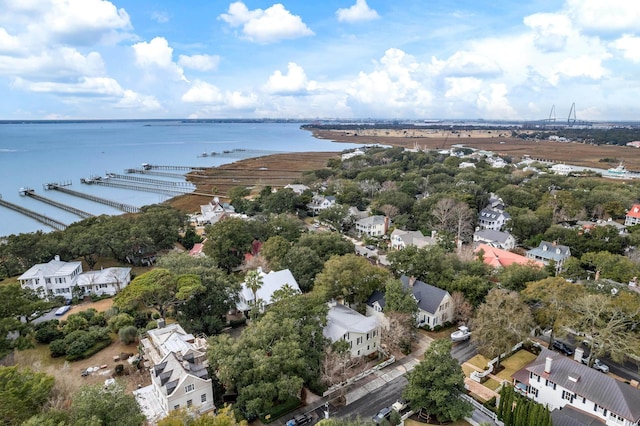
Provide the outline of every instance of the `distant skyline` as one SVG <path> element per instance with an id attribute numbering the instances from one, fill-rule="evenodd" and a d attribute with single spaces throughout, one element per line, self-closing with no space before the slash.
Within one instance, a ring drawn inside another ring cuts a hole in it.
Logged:
<path id="1" fill-rule="evenodd" d="M 575 101 L 577 120 L 640 120 L 640 2 L 629 0 L 532 0 L 526 3 L 509 0 L 476 1 L 412 0 L 237 1 L 101 0 L 0 0 L 0 120 L 194 118 L 344 118 L 451 119 L 474 118 L 509 120 L 532 120 L 548 118 L 553 104 L 558 121 L 566 120 Z"/>

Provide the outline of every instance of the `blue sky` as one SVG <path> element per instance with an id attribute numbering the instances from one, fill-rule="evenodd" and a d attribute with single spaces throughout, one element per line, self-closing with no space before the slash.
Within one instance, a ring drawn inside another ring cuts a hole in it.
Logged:
<path id="1" fill-rule="evenodd" d="M 531 0 L 523 3 L 510 0 L 321 0 L 246 1 L 198 0 L 0 0 L 0 119 L 183 118 L 387 118 L 410 119 L 442 118 L 547 119 L 554 104 L 558 120 L 566 118 L 574 101 L 578 120 L 640 120 L 640 0 Z"/>

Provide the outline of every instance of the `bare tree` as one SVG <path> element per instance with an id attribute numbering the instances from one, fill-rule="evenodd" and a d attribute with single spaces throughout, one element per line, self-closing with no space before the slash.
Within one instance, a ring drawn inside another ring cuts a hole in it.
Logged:
<path id="1" fill-rule="evenodd" d="M 456 291 L 451 294 L 451 299 L 453 306 L 454 313 L 452 319 L 454 323 L 463 324 L 469 323 L 473 313 L 473 306 L 467 301 L 462 292 Z"/>
<path id="2" fill-rule="evenodd" d="M 473 333 L 471 339 L 477 344 L 479 353 L 490 358 L 498 357 L 497 367 L 500 365 L 500 355 L 510 350 L 513 346 L 527 337 L 533 328 L 534 322 L 529 308 L 521 299 L 518 293 L 502 289 L 494 288 L 488 294 L 485 302 L 478 307 L 472 322 Z"/>
<path id="3" fill-rule="evenodd" d="M 365 180 L 360 182 L 360 186 L 361 190 L 369 195 L 369 198 L 372 198 L 375 194 L 380 188 L 381 187 L 379 183 L 377 181 L 373 180 Z"/>
<path id="4" fill-rule="evenodd" d="M 388 321 L 388 326 L 381 329 L 381 344 L 384 345 L 389 353 L 394 353 L 401 352 L 404 354 L 411 352 L 412 342 L 411 337 L 414 329 L 415 321 L 413 315 L 405 312 L 392 311 L 385 313 L 385 315 Z"/>
<path id="5" fill-rule="evenodd" d="M 434 221 L 432 225 L 438 232 L 448 232 L 454 234 L 459 247 L 462 242 L 469 239 L 473 232 L 474 226 L 474 214 L 467 204 L 450 198 L 443 198 L 434 207 L 431 212 Z"/>
<path id="6" fill-rule="evenodd" d="M 380 211 L 384 213 L 385 215 L 386 216 L 392 219 L 396 216 L 397 216 L 399 212 L 398 208 L 394 206 L 389 204 L 385 204 L 380 207 Z"/>

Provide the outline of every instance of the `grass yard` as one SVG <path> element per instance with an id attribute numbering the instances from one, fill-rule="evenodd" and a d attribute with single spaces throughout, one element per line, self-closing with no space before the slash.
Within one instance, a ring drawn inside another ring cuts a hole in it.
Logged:
<path id="1" fill-rule="evenodd" d="M 477 370 L 470 366 L 465 364 L 462 365 L 462 369 L 466 377 L 471 377 L 471 373 Z"/>
<path id="2" fill-rule="evenodd" d="M 499 373 L 495 375 L 505 380 L 511 381 L 511 376 L 516 372 L 534 360 L 537 356 L 525 350 L 519 350 L 501 362 L 501 365 L 505 368 Z"/>
<path id="3" fill-rule="evenodd" d="M 473 357 L 467 361 L 469 363 L 477 367 L 481 370 L 483 370 L 487 369 L 489 360 L 485 357 L 479 354 Z"/>
<path id="4" fill-rule="evenodd" d="M 496 391 L 500 385 L 500 382 L 490 378 L 490 379 L 483 383 L 483 386 L 494 391 Z"/>

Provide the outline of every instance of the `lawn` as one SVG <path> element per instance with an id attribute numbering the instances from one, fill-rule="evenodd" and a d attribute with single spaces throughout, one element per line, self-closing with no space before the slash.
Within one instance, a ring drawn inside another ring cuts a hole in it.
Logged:
<path id="1" fill-rule="evenodd" d="M 489 379 L 483 383 L 483 386 L 494 391 L 496 391 L 500 385 L 500 382 L 490 378 L 491 379 Z"/>
<path id="2" fill-rule="evenodd" d="M 506 380 L 511 381 L 511 376 L 516 372 L 521 369 L 526 365 L 533 361 L 537 356 L 525 350 L 519 350 L 501 362 L 501 365 L 505 368 L 499 373 L 495 375 L 502 379 Z"/>
<path id="3" fill-rule="evenodd" d="M 467 361 L 469 363 L 477 367 L 481 370 L 483 370 L 487 369 L 489 360 L 485 357 L 479 354 L 473 357 Z"/>
<path id="4" fill-rule="evenodd" d="M 477 370 L 470 366 L 466 365 L 466 363 L 462 365 L 462 369 L 466 377 L 471 377 L 471 373 L 474 371 L 478 371 Z"/>

